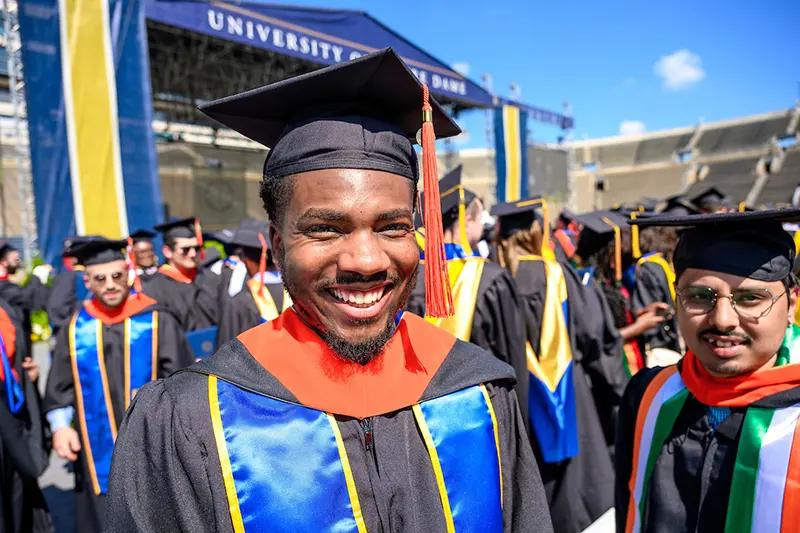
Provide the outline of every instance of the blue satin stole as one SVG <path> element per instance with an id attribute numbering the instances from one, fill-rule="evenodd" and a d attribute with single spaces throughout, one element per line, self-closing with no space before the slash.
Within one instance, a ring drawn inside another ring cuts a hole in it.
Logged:
<path id="1" fill-rule="evenodd" d="M 461 244 L 455 243 L 444 243 L 445 252 L 446 260 L 459 259 L 466 259 L 470 257 L 480 257 L 480 253 L 476 250 L 474 250 L 472 256 L 469 256 L 465 251 Z M 424 260 L 424 250 L 420 249 L 420 260 Z"/>
<path id="2" fill-rule="evenodd" d="M 24 394 L 21 385 L 13 373 L 11 364 L 6 351 L 5 342 L 0 334 L 0 363 L 2 366 L 5 378 L 4 380 L 5 398 L 10 411 L 16 415 L 21 409 L 24 403 Z"/>
<path id="3" fill-rule="evenodd" d="M 75 315 L 70 325 L 69 340 L 75 390 L 84 451 L 89 469 L 89 473 L 95 494 L 106 494 L 108 486 L 108 479 L 117 427 L 108 381 L 103 344 L 103 323 L 88 313 L 84 308 Z M 124 406 L 127 410 L 136 391 L 148 382 L 154 380 L 157 374 L 158 340 L 158 311 L 152 311 L 128 318 L 124 322 L 125 341 L 124 360 L 125 377 Z"/>
<path id="4" fill-rule="evenodd" d="M 366 533 L 367 531 L 346 449 L 336 420 L 333 415 L 244 390 L 213 375 L 208 377 L 210 411 L 233 527 L 234 533 L 291 532 Z M 439 487 L 445 518 L 459 533 L 502 531 L 502 495 L 496 420 L 485 387 L 477 386 L 412 407 L 431 456 Z"/>
<path id="5" fill-rule="evenodd" d="M 214 354 L 216 343 L 216 339 L 219 327 L 215 325 L 210 327 L 186 333 L 185 336 L 196 358 L 206 358 Z"/>

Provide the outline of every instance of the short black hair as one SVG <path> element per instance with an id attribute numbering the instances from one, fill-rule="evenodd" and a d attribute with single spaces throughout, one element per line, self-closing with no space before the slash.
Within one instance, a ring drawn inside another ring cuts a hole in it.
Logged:
<path id="1" fill-rule="evenodd" d="M 175 237 L 167 234 L 166 233 L 163 240 L 164 243 L 170 250 L 174 250 L 177 242 Z"/>
<path id="2" fill-rule="evenodd" d="M 289 204 L 297 175 L 280 178 L 264 174 L 260 186 L 260 196 L 265 210 L 271 223 L 279 227 L 283 226 L 285 212 Z M 412 184 L 412 214 L 416 210 L 417 202 L 417 182 L 413 180 L 409 180 Z"/>

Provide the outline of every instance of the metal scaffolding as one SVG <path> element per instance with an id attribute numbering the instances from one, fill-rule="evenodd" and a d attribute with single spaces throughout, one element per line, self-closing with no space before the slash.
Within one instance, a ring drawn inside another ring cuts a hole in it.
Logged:
<path id="1" fill-rule="evenodd" d="M 21 42 L 19 20 L 19 2 L 15 0 L 3 0 L 2 5 L 4 20 L 5 46 L 8 57 L 8 70 L 10 98 L 12 107 L 14 144 L 13 153 L 17 173 L 21 218 L 24 256 L 27 263 L 31 263 L 38 250 L 35 208 L 30 161 L 24 74 L 21 53 Z"/>

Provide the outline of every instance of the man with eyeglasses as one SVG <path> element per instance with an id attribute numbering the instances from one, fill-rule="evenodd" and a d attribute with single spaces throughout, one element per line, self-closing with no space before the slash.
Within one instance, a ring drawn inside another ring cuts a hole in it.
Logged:
<path id="1" fill-rule="evenodd" d="M 155 226 L 154 229 L 162 233 L 164 243 L 162 251 L 167 263 L 161 266 L 156 273 L 144 280 L 144 292 L 165 306 L 178 317 L 185 331 L 192 332 L 203 330 L 215 334 L 214 328 L 218 322 L 221 304 L 219 300 L 220 286 L 220 277 L 209 270 L 199 267 L 203 254 L 202 238 L 198 221 L 191 217 Z"/>
<path id="2" fill-rule="evenodd" d="M 84 280 L 92 298 L 84 302 L 59 333 L 49 374 L 43 407 L 52 431 L 52 447 L 62 459 L 74 462 L 76 481 L 75 505 L 76 531 L 84 533 L 102 532 L 108 476 L 117 430 L 123 415 L 138 391 L 145 383 L 170 374 L 193 363 L 194 359 L 176 318 L 151 298 L 130 288 L 126 261 L 122 251 L 128 243 L 98 237 L 77 247 L 74 252 L 85 267 Z"/>
<path id="3" fill-rule="evenodd" d="M 684 216 L 662 216 L 630 222 L 645 227 L 683 227 L 674 256 L 678 324 L 688 350 L 682 361 L 670 367 L 643 370 L 630 381 L 619 412 L 616 458 L 616 508 L 618 533 L 797 531 L 800 518 L 800 329 L 792 323 L 798 299 L 798 283 L 792 271 L 796 247 L 781 223 L 800 220 L 800 209 Z"/>

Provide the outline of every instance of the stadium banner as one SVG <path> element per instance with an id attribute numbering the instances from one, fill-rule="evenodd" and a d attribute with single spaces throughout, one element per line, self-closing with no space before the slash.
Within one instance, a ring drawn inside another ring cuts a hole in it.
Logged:
<path id="1" fill-rule="evenodd" d="M 528 177 L 527 120 L 528 112 L 516 106 L 508 104 L 502 104 L 494 108 L 495 153 L 497 174 L 496 195 L 497 203 L 515 201 L 528 196 Z"/>
<path id="2" fill-rule="evenodd" d="M 142 0 L 20 0 L 20 19 L 33 179 L 40 250 L 48 263 L 58 265 L 63 239 L 70 235 L 100 234 L 113 239 L 127 236 L 130 228 L 149 227 L 162 221 L 161 197 L 152 124 L 152 101 L 144 11 Z"/>
<path id="3" fill-rule="evenodd" d="M 427 84 L 434 95 L 441 95 L 473 105 L 492 107 L 492 96 L 481 87 L 414 45 L 367 14 L 357 11 L 317 9 L 265 4 L 216 1 L 208 2 L 165 0 L 147 0 L 147 19 L 188 30 L 302 59 L 325 66 L 341 63 L 386 47 L 392 47 L 421 81 Z"/>

